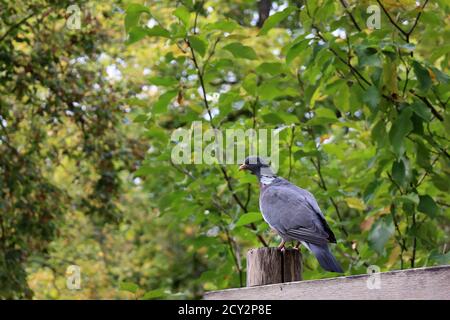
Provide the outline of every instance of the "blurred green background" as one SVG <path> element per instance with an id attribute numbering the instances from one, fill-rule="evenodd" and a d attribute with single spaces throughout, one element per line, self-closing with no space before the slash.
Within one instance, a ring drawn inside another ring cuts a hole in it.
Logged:
<path id="1" fill-rule="evenodd" d="M 384 271 L 449 263 L 450 196 L 449 191 L 450 164 L 449 57 L 449 1 L 228 0 L 187 1 L 92 1 L 0 0 L 0 298 L 79 299 L 201 298 L 203 291 L 245 286 L 246 250 L 266 244 L 275 246 L 279 240 L 259 215 L 257 179 L 237 170 L 237 165 L 176 165 L 169 160 L 175 143 L 170 137 L 175 128 L 190 128 L 193 121 L 203 121 L 203 129 L 277 129 L 280 137 L 280 175 L 313 192 L 339 241 L 332 249 L 348 275 L 365 273 L 368 265 L 377 265 Z M 313 256 L 304 252 L 304 279 L 316 279 L 335 276 L 322 270 Z M 67 290 L 67 266 L 81 266 L 81 290 Z M 376 23 L 379 16 L 379 28 L 368 28 L 367 21 Z M 378 6 L 376 11 L 366 12 L 370 5 Z M 206 106 L 213 116 L 211 123 Z"/>

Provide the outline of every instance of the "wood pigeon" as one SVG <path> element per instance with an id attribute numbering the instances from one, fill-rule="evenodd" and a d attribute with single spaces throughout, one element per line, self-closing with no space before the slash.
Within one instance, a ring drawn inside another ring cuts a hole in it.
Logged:
<path id="1" fill-rule="evenodd" d="M 336 238 L 326 221 L 324 216 L 319 207 L 315 198 L 311 193 L 292 184 L 288 181 L 275 175 L 268 164 L 267 164 L 259 157 L 251 156 L 246 158 L 244 163 L 238 168 L 241 170 L 248 170 L 258 178 L 260 185 L 260 195 L 259 199 L 260 209 L 264 219 L 269 225 L 273 229 L 281 236 L 282 240 L 278 248 L 283 251 L 286 241 L 297 241 L 295 248 L 298 249 L 301 243 L 314 254 L 322 268 L 328 271 L 342 273 L 344 272 L 339 264 L 328 248 L 328 242 L 336 243 Z"/>

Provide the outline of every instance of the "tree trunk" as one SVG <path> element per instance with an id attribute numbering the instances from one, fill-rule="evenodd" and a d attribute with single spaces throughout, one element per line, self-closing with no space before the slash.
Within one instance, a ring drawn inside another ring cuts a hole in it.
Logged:
<path id="1" fill-rule="evenodd" d="M 259 1 L 258 2 L 258 8 L 259 18 L 257 24 L 257 25 L 260 29 L 263 25 L 265 21 L 269 16 L 271 8 L 272 2 L 271 0 L 261 0 Z"/>

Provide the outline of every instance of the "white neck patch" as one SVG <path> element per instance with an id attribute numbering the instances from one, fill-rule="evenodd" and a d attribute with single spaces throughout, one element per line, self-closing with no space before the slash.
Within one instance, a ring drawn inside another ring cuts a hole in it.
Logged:
<path id="1" fill-rule="evenodd" d="M 276 177 L 274 176 L 269 176 L 261 175 L 261 177 L 260 182 L 265 185 L 267 185 L 271 184 Z"/>

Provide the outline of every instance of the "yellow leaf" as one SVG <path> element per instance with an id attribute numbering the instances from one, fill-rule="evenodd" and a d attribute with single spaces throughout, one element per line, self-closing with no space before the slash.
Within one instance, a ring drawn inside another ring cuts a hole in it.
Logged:
<path id="1" fill-rule="evenodd" d="M 388 268 L 389 268 L 395 264 L 399 259 L 400 252 L 400 248 L 401 247 L 397 246 L 392 250 L 387 263 Z"/>
<path id="2" fill-rule="evenodd" d="M 326 140 L 330 138 L 332 136 L 329 134 L 325 134 L 320 137 L 320 142 L 322 143 Z"/>
<path id="3" fill-rule="evenodd" d="M 380 211 L 378 213 L 379 216 L 384 215 L 390 213 L 390 207 L 388 206 L 386 207 L 385 207 Z"/>
<path id="4" fill-rule="evenodd" d="M 388 95 L 397 94 L 398 94 L 398 90 L 397 77 L 398 73 L 397 68 L 397 64 L 389 59 L 386 59 L 383 65 L 384 86 L 385 90 L 390 94 Z"/>
<path id="5" fill-rule="evenodd" d="M 436 81 L 436 77 L 434 73 L 431 69 L 427 68 L 427 70 L 431 79 L 435 82 Z"/>
<path id="6" fill-rule="evenodd" d="M 365 205 L 361 199 L 357 198 L 346 198 L 345 201 L 346 201 L 348 206 L 351 208 L 359 210 L 363 210 L 365 209 Z"/>
<path id="7" fill-rule="evenodd" d="M 416 7 L 416 1 L 414 0 L 384 0 L 383 2 L 384 6 L 388 9 L 393 9 L 400 8 L 405 9 L 407 8 L 412 9 Z"/>

